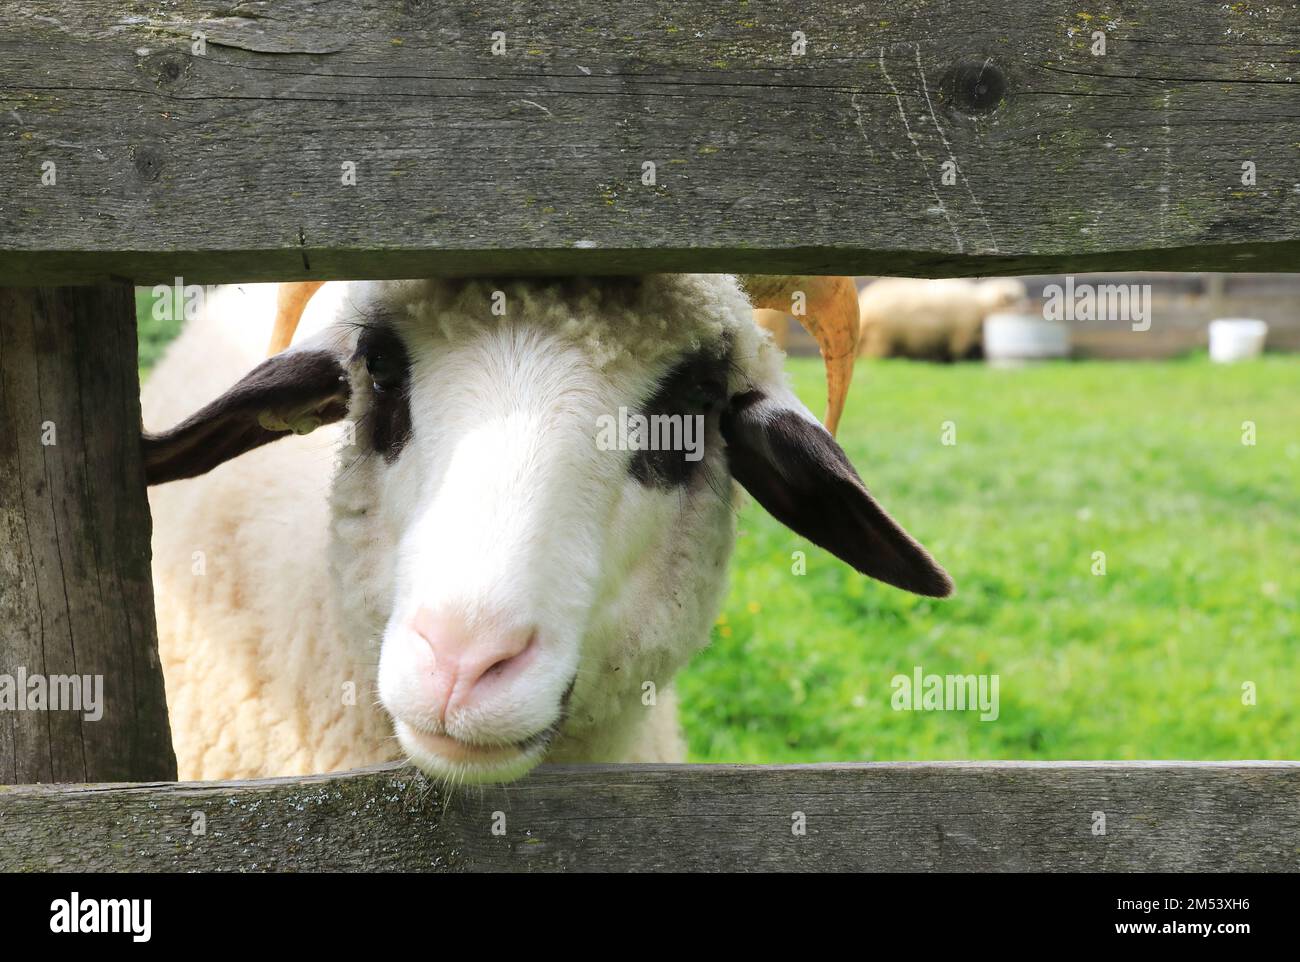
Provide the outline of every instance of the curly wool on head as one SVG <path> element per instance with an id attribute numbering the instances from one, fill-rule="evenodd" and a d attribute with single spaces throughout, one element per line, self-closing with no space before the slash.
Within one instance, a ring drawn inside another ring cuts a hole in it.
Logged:
<path id="1" fill-rule="evenodd" d="M 437 330 L 448 343 L 475 337 L 490 323 L 506 324 L 516 317 L 527 317 L 530 323 L 547 328 L 582 350 L 597 368 L 606 371 L 641 367 L 719 342 L 725 330 L 734 338 L 742 354 L 765 357 L 767 374 L 780 366 L 780 354 L 762 348 L 750 322 L 750 304 L 739 287 L 717 275 L 662 274 L 658 275 L 555 278 L 475 278 L 353 283 L 348 304 L 360 314 L 379 309 L 400 312 L 402 320 L 426 330 Z M 501 314 L 484 308 L 499 302 Z"/>

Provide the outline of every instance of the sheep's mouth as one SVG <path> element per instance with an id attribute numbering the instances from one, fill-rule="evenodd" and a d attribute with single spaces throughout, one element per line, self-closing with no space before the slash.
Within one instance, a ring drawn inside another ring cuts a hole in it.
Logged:
<path id="1" fill-rule="evenodd" d="M 569 704 L 576 682 L 576 675 L 562 696 L 559 715 L 550 725 L 519 741 L 508 743 L 474 743 L 446 734 L 426 731 L 395 719 L 399 739 L 410 754 L 411 761 L 419 768 L 432 774 L 447 774 L 453 770 L 459 778 L 486 781 L 507 781 L 520 777 L 541 761 L 554 738 L 558 735 L 568 715 Z"/>
<path id="2" fill-rule="evenodd" d="M 491 768 L 512 764 L 527 756 L 543 753 L 556 733 L 557 727 L 553 725 L 523 740 L 505 744 L 481 744 L 462 740 L 450 735 L 427 732 L 405 725 L 405 739 L 420 750 L 415 759 L 418 765 L 424 755 L 432 755 L 443 761 L 455 764 Z"/>

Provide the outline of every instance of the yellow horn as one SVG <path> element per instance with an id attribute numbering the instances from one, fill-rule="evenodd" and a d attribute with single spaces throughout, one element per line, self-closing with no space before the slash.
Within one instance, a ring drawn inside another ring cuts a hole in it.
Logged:
<path id="1" fill-rule="evenodd" d="M 859 332 L 859 312 L 856 285 L 852 277 L 841 276 L 777 275 L 743 275 L 741 279 L 754 308 L 779 310 L 794 314 L 800 305 L 795 302 L 795 294 L 802 291 L 804 312 L 795 315 L 802 325 L 818 342 L 825 364 L 828 400 L 824 423 L 833 436 L 836 432 L 852 378 Z"/>
<path id="2" fill-rule="evenodd" d="M 301 318 L 310 299 L 325 282 L 294 282 L 280 284 L 277 293 L 277 314 L 268 351 L 268 356 L 279 353 L 289 346 Z"/>

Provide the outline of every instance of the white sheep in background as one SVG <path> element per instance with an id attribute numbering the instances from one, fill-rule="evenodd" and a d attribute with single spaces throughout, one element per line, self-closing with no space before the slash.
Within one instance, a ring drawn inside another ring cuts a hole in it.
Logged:
<path id="1" fill-rule="evenodd" d="M 221 289 L 172 346 L 143 392 L 145 423 L 166 432 L 143 439 L 154 521 L 153 559 L 160 646 L 181 778 L 210 779 L 327 772 L 409 756 L 424 771 L 449 780 L 494 781 L 517 777 L 541 761 L 670 761 L 683 757 L 671 684 L 676 670 L 706 642 L 721 600 L 733 537 L 734 479 L 784 523 L 870 576 L 919 593 L 946 596 L 952 585 L 940 566 L 874 503 L 839 447 L 784 384 L 780 354 L 755 328 L 746 296 L 730 276 L 658 275 L 641 278 L 408 281 L 326 285 L 304 319 L 306 340 L 258 365 L 277 298 L 275 284 Z M 701 418 L 699 460 L 688 450 L 619 450 L 599 443 L 601 425 L 624 413 Z"/>
<path id="2" fill-rule="evenodd" d="M 859 294 L 861 332 L 858 345 L 859 357 L 899 357 L 943 361 L 959 360 L 973 356 L 981 345 L 983 321 L 991 314 L 1020 304 L 1026 297 L 1025 285 L 1013 278 L 995 278 L 979 282 L 963 279 L 882 278 L 868 284 Z"/>

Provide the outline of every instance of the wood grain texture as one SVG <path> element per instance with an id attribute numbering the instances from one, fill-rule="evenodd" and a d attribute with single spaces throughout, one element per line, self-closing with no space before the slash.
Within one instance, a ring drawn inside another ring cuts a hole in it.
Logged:
<path id="1" fill-rule="evenodd" d="M 256 0 L 217 6 L 196 0 L 15 0 L 0 10 L 0 283 L 84 283 L 119 275 L 140 283 L 398 276 L 461 273 L 704 271 L 948 275 L 1114 269 L 1300 270 L 1300 13 L 1290 0 L 1187 4 L 1184 0 L 1006 3 L 977 0 L 782 0 L 685 5 L 667 0 L 616 0 L 540 5 L 514 0 Z M 42 163 L 54 162 L 58 183 L 42 187 Z M 492 32 L 505 31 L 505 55 L 491 55 Z M 642 162 L 656 163 L 656 185 L 642 185 Z M 342 186 L 343 163 L 356 164 L 356 186 Z M 792 55 L 793 31 L 806 35 L 806 54 Z M 1242 185 L 1245 161 L 1256 164 L 1256 185 Z M 1091 53 L 1096 30 L 1106 34 L 1105 56 Z M 207 37 L 204 55 L 191 52 L 196 31 Z M 956 163 L 952 184 L 944 184 L 942 164 Z"/>
<path id="2" fill-rule="evenodd" d="M 92 710 L 32 710 L 26 700 L 0 704 L 0 782 L 135 781 L 176 776 L 157 648 L 150 569 L 150 522 L 139 442 L 140 414 L 133 290 L 127 283 L 83 288 L 0 288 L 0 673 L 14 687 L 20 675 L 101 677 L 100 717 Z"/>
<path id="3" fill-rule="evenodd" d="M 766 871 L 770 870 L 869 871 L 1300 871 L 1300 762 L 1099 763 L 891 763 L 795 766 L 545 766 L 517 784 L 446 795 L 412 770 L 391 766 L 344 774 L 251 782 L 0 788 L 0 870 L 441 871 Z M 791 831 L 798 812 L 806 817 L 806 835 Z M 1097 811 L 1105 814 L 1105 835 L 1093 834 Z"/>

